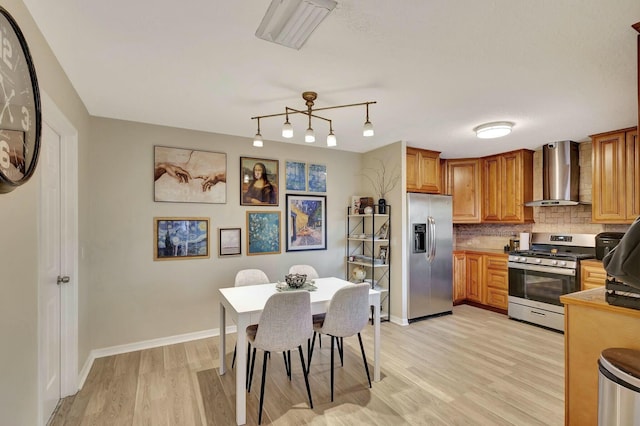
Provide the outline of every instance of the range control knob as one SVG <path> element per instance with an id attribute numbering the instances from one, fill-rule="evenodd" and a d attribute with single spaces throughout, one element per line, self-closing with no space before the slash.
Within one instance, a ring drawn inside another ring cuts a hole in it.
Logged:
<path id="1" fill-rule="evenodd" d="M 562 266 L 566 266 L 567 264 L 567 262 L 565 261 L 561 261 L 560 264 Z"/>
<path id="2" fill-rule="evenodd" d="M 526 262 L 526 258 L 524 257 L 519 257 L 517 260 L 521 262 Z"/>
<path id="3" fill-rule="evenodd" d="M 558 263 L 558 261 L 556 260 L 554 260 L 550 263 L 553 265 L 557 265 Z"/>
<path id="4" fill-rule="evenodd" d="M 539 263 L 541 263 L 541 259 L 535 259 L 535 263 L 541 264 Z"/>

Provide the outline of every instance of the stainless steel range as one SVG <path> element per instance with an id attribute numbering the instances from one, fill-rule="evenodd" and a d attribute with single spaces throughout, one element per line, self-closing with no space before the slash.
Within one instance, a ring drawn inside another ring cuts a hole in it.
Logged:
<path id="1" fill-rule="evenodd" d="M 531 249 L 526 251 L 510 252 L 508 260 L 509 281 L 508 314 L 510 318 L 525 321 L 560 331 L 564 331 L 564 309 L 559 299 L 561 295 L 578 291 L 580 290 L 580 259 L 595 258 L 595 234 L 532 233 L 531 238 Z"/>

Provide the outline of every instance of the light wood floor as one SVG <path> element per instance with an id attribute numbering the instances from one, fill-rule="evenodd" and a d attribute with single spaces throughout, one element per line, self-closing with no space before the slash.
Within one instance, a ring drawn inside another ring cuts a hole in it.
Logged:
<path id="1" fill-rule="evenodd" d="M 323 339 L 324 347 L 314 353 L 310 374 L 314 409 L 309 409 L 299 358 L 293 356 L 293 381 L 287 381 L 281 354 L 272 354 L 268 369 L 263 424 L 286 425 L 314 424 L 321 425 L 562 425 L 564 416 L 563 335 L 508 319 L 503 315 L 465 305 L 454 307 L 454 314 L 422 321 L 403 327 L 390 323 L 382 323 L 382 379 L 369 390 L 356 337 L 345 339 L 345 366 L 336 368 L 335 402 L 330 402 L 329 385 L 330 351 L 327 338 Z M 233 373 L 220 376 L 217 368 L 219 364 L 218 337 L 97 359 L 82 390 L 72 397 L 66 398 L 51 421 L 50 425 L 235 425 L 235 377 Z M 248 395 L 247 424 L 256 424 L 261 370 L 256 366 L 252 392 Z M 367 355 L 372 356 L 372 327 L 365 327 L 363 338 Z M 229 366 L 232 352 L 226 355 Z"/>

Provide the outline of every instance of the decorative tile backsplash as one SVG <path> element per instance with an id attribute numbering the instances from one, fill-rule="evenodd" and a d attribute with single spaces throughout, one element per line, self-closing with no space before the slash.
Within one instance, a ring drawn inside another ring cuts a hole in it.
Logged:
<path id="1" fill-rule="evenodd" d="M 454 238 L 455 246 L 459 248 L 478 248 L 501 249 L 508 244 L 510 238 L 517 236 L 522 232 L 555 232 L 596 234 L 607 231 L 616 232 L 626 232 L 630 225 L 619 224 L 613 225 L 591 223 L 591 204 L 581 204 L 574 206 L 534 207 L 534 224 L 488 224 L 466 225 L 454 225 Z M 592 171 L 591 157 L 592 153 L 592 147 L 590 142 L 580 143 L 579 159 L 580 163 L 580 202 L 585 203 L 591 203 Z M 533 199 L 542 199 L 542 148 L 534 153 L 534 192 Z"/>

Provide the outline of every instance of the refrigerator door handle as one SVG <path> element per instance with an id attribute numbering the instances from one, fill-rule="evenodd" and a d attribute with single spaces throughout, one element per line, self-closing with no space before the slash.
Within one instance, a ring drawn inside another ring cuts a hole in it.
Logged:
<path id="1" fill-rule="evenodd" d="M 431 263 L 435 257 L 436 253 L 436 244 L 435 223 L 435 219 L 431 216 L 428 217 L 429 231 L 429 250 L 428 259 Z"/>

